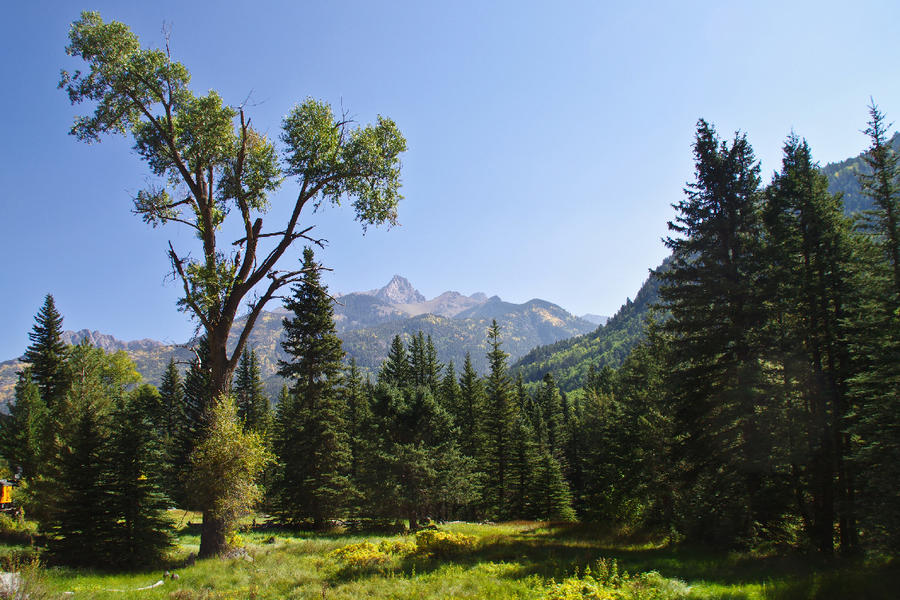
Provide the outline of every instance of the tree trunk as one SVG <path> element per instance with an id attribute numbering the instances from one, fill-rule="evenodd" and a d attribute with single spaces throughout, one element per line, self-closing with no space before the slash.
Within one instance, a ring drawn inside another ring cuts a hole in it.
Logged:
<path id="1" fill-rule="evenodd" d="M 230 322 L 227 327 L 221 326 L 215 330 L 207 332 L 209 345 L 210 367 L 210 402 L 214 404 L 219 401 L 222 395 L 230 391 L 232 371 L 229 367 L 226 348 L 227 332 L 230 328 Z M 200 543 L 199 558 L 207 558 L 221 555 L 228 549 L 225 537 L 228 524 L 224 518 L 212 516 L 211 506 L 204 506 Z M 206 411 L 212 407 L 208 406 Z"/>
<path id="2" fill-rule="evenodd" d="M 218 556 L 224 553 L 227 549 L 227 545 L 225 537 L 226 527 L 225 520 L 219 517 L 214 517 L 208 510 L 203 513 L 203 518 L 201 528 L 201 537 L 198 558 L 208 558 Z"/>

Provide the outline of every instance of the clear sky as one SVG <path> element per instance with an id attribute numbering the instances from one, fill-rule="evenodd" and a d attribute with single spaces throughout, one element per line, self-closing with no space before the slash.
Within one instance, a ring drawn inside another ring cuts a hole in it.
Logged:
<path id="1" fill-rule="evenodd" d="M 231 105 L 250 99 L 249 113 L 257 129 L 277 137 L 281 116 L 309 95 L 346 108 L 362 124 L 382 113 L 393 118 L 408 139 L 399 227 L 362 234 L 348 209 L 332 209 L 306 218 L 331 245 L 318 257 L 334 270 L 325 277 L 333 292 L 378 288 L 398 272 L 429 298 L 449 289 L 468 294 L 480 291 L 519 303 L 538 296 L 576 313 L 612 314 L 667 254 L 661 241 L 685 182 L 692 178 L 691 143 L 697 118 L 706 117 L 724 135 L 746 130 L 767 175 L 779 167 L 781 144 L 792 129 L 809 140 L 816 158 L 824 164 L 863 151 L 866 106 L 872 96 L 890 118 L 900 119 L 900 1 L 665 2 L 485 2 L 263 1 L 251 2 L 43 2 L 36 0 L 6 5 L 2 50 L 2 130 L 0 251 L 4 259 L 0 305 L 0 360 L 20 355 L 44 295 L 53 292 L 68 329 L 96 329 L 126 340 L 150 337 L 174 343 L 189 339 L 194 325 L 174 308 L 179 288 L 167 277 L 166 242 L 189 249 L 193 238 L 176 224 L 154 231 L 130 213 L 131 199 L 150 174 L 123 137 L 88 146 L 67 135 L 73 116 L 86 107 L 71 107 L 56 86 L 60 69 L 80 66 L 64 54 L 68 28 L 82 9 L 99 10 L 104 19 L 126 22 L 146 45 L 161 45 L 163 22 L 170 24 L 172 54 L 192 71 L 194 91 L 218 90 Z M 288 182 L 266 222 L 276 223 L 294 188 Z M 298 246 L 287 261 L 300 257 Z"/>

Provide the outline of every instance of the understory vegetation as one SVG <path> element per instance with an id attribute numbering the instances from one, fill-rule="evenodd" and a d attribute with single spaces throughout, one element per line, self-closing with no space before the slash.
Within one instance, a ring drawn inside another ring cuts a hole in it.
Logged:
<path id="1" fill-rule="evenodd" d="M 890 598 L 900 581 L 900 570 L 892 560 L 879 559 L 830 562 L 813 556 L 767 552 L 720 552 L 672 543 L 663 538 L 616 532 L 608 528 L 578 524 L 522 521 L 496 524 L 450 523 L 411 534 L 376 533 L 357 523 L 320 532 L 302 532 L 265 526 L 252 527 L 248 517 L 240 534 L 245 551 L 230 558 L 192 561 L 199 548 L 199 514 L 172 511 L 167 515 L 178 525 L 177 542 L 162 564 L 150 569 L 115 572 L 59 567 L 27 571 L 29 588 L 37 592 L 34 598 L 59 598 L 63 592 L 74 592 L 73 598 L 245 599 L 318 598 L 334 599 L 367 598 L 421 599 L 468 598 L 518 598 L 540 600 L 614 599 L 618 600 L 725 599 Z M 27 558 L 26 548 L 9 543 L 0 547 L 5 562 L 14 554 L 21 565 Z M 161 581 L 162 585 L 137 591 Z"/>

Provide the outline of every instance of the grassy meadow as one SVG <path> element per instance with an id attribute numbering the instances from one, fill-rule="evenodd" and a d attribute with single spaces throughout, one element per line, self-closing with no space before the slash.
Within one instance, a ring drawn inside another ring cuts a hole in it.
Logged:
<path id="1" fill-rule="evenodd" d="M 199 515 L 173 512 L 179 533 L 167 564 L 140 572 L 110 573 L 55 567 L 29 568 L 29 546 L 9 535 L 0 550 L 5 568 L 20 568 L 29 579 L 30 598 L 163 598 L 175 600 L 317 598 L 332 599 L 372 598 L 411 599 L 486 598 L 635 600 L 666 599 L 714 599 L 896 598 L 900 589 L 900 570 L 894 561 L 877 559 L 831 562 L 796 554 L 727 553 L 668 544 L 661 540 L 619 535 L 586 525 L 521 522 L 494 524 L 450 523 L 414 536 L 338 530 L 325 533 L 300 532 L 247 525 L 236 541 L 246 549 L 233 558 L 191 561 L 199 546 Z M 178 575 L 157 587 L 137 591 L 162 579 L 164 570 Z"/>

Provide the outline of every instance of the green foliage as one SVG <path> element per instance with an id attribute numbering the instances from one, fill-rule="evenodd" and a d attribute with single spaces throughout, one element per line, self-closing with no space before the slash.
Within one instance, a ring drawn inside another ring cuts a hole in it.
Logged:
<path id="1" fill-rule="evenodd" d="M 571 391 L 581 388 L 586 382 L 591 371 L 606 367 L 620 366 L 633 347 L 643 338 L 645 322 L 652 306 L 659 302 L 660 273 L 667 271 L 670 259 L 666 259 L 661 266 L 652 271 L 633 300 L 629 299 L 606 324 L 592 332 L 559 341 L 555 343 L 534 348 L 510 367 L 513 374 L 521 374 L 526 383 L 538 383 L 547 373 L 551 373 L 562 391 Z"/>
<path id="2" fill-rule="evenodd" d="M 260 435 L 252 431 L 244 431 L 238 419 L 235 403 L 229 396 L 220 398 L 211 408 L 208 415 L 208 425 L 205 436 L 192 452 L 190 458 L 191 477 L 188 482 L 188 491 L 201 506 L 208 507 L 207 511 L 213 518 L 223 520 L 226 535 L 233 533 L 237 526 L 237 519 L 247 513 L 262 496 L 262 491 L 255 481 L 265 467 L 272 459 Z"/>
<path id="3" fill-rule="evenodd" d="M 276 412 L 274 444 L 279 463 L 273 487 L 277 512 L 282 520 L 297 522 L 310 517 L 318 527 L 326 520 L 341 515 L 346 507 L 352 504 L 355 494 L 349 472 L 352 459 L 344 408 L 341 404 L 339 385 L 343 352 L 335 330 L 331 300 L 319 279 L 319 265 L 315 263 L 312 250 L 305 248 L 302 282 L 293 288 L 293 296 L 284 303 L 293 316 L 284 320 L 286 336 L 282 346 L 292 362 L 282 361 L 280 371 L 292 385 L 290 398 L 280 403 Z"/>
<path id="4" fill-rule="evenodd" d="M 510 470 L 513 451 L 512 429 L 516 416 L 516 405 L 512 395 L 511 383 L 507 370 L 507 355 L 501 348 L 500 328 L 495 320 L 487 332 L 491 349 L 488 354 L 490 370 L 485 382 L 485 409 L 481 420 L 482 432 L 481 469 L 485 475 L 482 491 L 482 502 L 485 512 L 494 519 L 508 518 L 508 507 L 511 485 Z"/>
<path id="5" fill-rule="evenodd" d="M 23 476 L 27 478 L 36 476 L 39 471 L 48 423 L 48 410 L 45 403 L 41 399 L 37 385 L 33 382 L 30 367 L 26 367 L 19 375 L 19 379 L 16 385 L 14 402 L 10 405 L 8 414 L 0 414 L 0 453 L 14 470 L 21 468 Z"/>
<path id="6" fill-rule="evenodd" d="M 270 426 L 271 416 L 270 404 L 262 381 L 258 357 L 255 350 L 245 350 L 238 366 L 232 391 L 236 399 L 238 410 L 238 415 L 244 427 L 257 431 L 265 436 Z"/>
<path id="7" fill-rule="evenodd" d="M 445 531 L 438 529 L 426 528 L 415 533 L 416 552 L 422 555 L 426 555 L 438 558 L 448 558 L 469 552 L 475 549 L 477 541 L 475 537 L 461 533 Z"/>
<path id="8" fill-rule="evenodd" d="M 49 293 L 35 318 L 35 324 L 29 335 L 31 343 L 22 357 L 23 361 L 31 364 L 31 375 L 39 390 L 41 399 L 50 410 L 54 409 L 68 388 L 70 375 L 66 367 L 67 349 L 61 339 L 63 318 L 56 309 L 53 297 Z"/>

